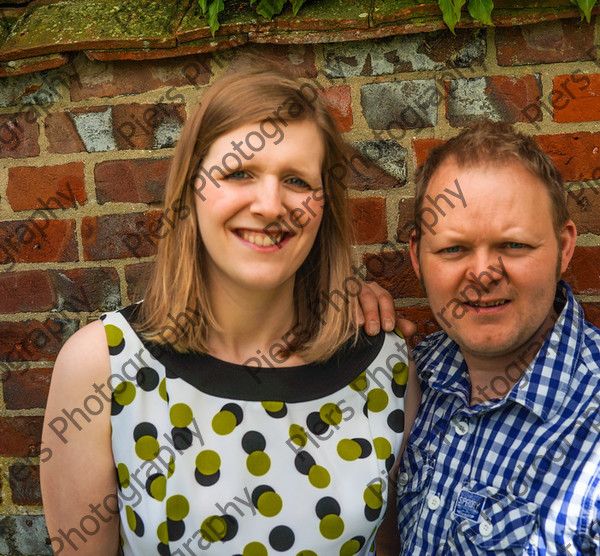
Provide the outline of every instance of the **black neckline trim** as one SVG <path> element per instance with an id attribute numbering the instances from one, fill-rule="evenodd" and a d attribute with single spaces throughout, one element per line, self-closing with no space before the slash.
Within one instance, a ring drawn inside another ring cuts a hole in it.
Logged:
<path id="1" fill-rule="evenodd" d="M 136 321 L 136 309 L 140 305 L 131 305 L 119 311 L 127 321 L 148 351 L 165 366 L 167 377 L 179 377 L 202 392 L 214 396 L 239 400 L 262 401 L 302 402 L 322 398 L 335 392 L 351 382 L 369 367 L 381 349 L 385 338 L 384 331 L 373 337 L 367 336 L 363 329 L 360 333 L 355 346 L 351 337 L 328 361 L 295 366 L 271 368 L 240 365 L 221 360 L 205 353 L 179 353 L 163 345 L 147 341 L 140 337 L 132 326 Z"/>

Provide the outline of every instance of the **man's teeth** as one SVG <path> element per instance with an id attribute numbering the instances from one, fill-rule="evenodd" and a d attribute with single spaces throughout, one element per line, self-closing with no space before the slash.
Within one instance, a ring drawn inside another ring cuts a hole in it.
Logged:
<path id="1" fill-rule="evenodd" d="M 497 300 L 499 301 L 495 301 L 484 303 L 469 303 L 472 305 L 478 307 L 489 307 L 501 305 L 507 302 L 505 301 L 507 300 Z"/>
<path id="2" fill-rule="evenodd" d="M 258 246 L 273 246 L 278 244 L 282 241 L 284 233 L 280 233 L 272 236 L 261 233 L 252 232 L 248 231 L 239 231 L 239 235 L 245 240 Z"/>

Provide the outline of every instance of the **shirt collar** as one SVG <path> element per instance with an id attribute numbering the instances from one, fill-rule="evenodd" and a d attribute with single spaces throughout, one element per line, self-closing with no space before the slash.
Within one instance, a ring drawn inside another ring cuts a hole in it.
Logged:
<path id="1" fill-rule="evenodd" d="M 506 403 L 511 400 L 527 408 L 544 421 L 552 417 L 560 408 L 569 389 L 576 368 L 577 360 L 583 338 L 584 320 L 583 312 L 567 283 L 561 280 L 558 284 L 555 299 L 555 306 L 562 306 L 562 310 L 543 344 L 532 361 L 522 374 L 521 378 L 505 398 L 499 401 L 486 401 L 478 407 L 490 409 Z M 431 388 L 442 393 L 459 397 L 465 406 L 469 406 L 470 388 L 466 364 L 457 344 L 441 330 L 429 336 L 415 348 L 414 355 L 421 380 Z M 523 367 L 514 362 L 512 374 L 523 371 Z"/>

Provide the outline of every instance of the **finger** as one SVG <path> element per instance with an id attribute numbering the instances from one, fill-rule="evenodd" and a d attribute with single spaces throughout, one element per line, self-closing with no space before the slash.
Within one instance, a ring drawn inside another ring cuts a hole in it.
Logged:
<path id="1" fill-rule="evenodd" d="M 372 335 L 378 334 L 380 329 L 380 320 L 378 304 L 379 304 L 378 299 L 372 288 L 372 284 L 362 282 L 362 287 L 358 297 L 358 299 L 363 316 L 367 334 Z"/>
<path id="2" fill-rule="evenodd" d="M 410 338 L 416 333 L 417 329 L 416 324 L 409 320 L 399 317 L 397 317 L 395 322 L 397 327 L 406 339 Z"/>

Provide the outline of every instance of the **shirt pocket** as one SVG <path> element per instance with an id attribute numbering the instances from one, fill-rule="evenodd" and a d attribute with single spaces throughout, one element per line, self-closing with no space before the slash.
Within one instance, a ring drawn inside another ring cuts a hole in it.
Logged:
<path id="1" fill-rule="evenodd" d="M 456 546 L 458 554 L 475 554 L 498 553 L 506 556 L 510 555 L 521 556 L 529 545 L 538 522 L 538 507 L 532 503 L 499 489 L 471 483 L 462 489 L 470 496 L 483 498 L 483 503 L 477 521 L 470 519 L 466 519 L 456 514 L 456 507 L 453 513 L 454 517 L 450 544 Z"/>
<path id="2" fill-rule="evenodd" d="M 408 444 L 406 447 L 399 469 L 396 481 L 396 490 L 398 499 L 400 503 L 398 506 L 398 522 L 400 530 L 406 532 L 410 531 L 410 522 L 418 520 L 419 514 L 418 506 L 423 500 L 422 492 L 428 487 L 434 469 L 432 459 L 428 453 L 421 451 L 418 447 Z"/>

